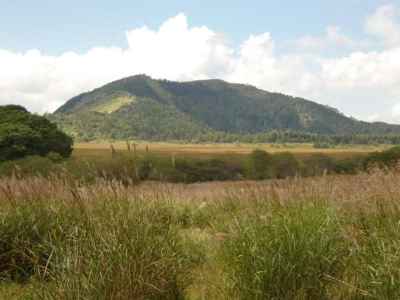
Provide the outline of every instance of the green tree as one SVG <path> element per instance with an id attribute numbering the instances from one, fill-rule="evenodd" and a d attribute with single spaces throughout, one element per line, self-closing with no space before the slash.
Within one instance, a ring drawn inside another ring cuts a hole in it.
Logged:
<path id="1" fill-rule="evenodd" d="M 45 118 L 40 116 L 31 114 L 23 107 L 15 105 L 9 105 L 0 107 L 0 161 L 18 159 L 30 155 L 37 155 L 44 156 L 51 152 L 57 153 L 64 157 L 68 157 L 72 151 L 72 139 L 57 128 L 57 126 L 49 121 Z"/>
<path id="2" fill-rule="evenodd" d="M 273 170 L 272 167 L 272 155 L 271 155 L 265 151 L 261 150 L 254 150 L 249 156 L 248 164 L 249 174 L 250 178 L 258 180 L 261 179 L 267 179 L 272 177 Z"/>

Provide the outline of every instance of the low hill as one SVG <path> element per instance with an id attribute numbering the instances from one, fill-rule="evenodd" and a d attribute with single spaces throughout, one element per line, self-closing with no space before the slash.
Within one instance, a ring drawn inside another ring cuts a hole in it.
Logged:
<path id="1" fill-rule="evenodd" d="M 69 133 L 81 140 L 108 139 L 185 140 L 191 140 L 201 137 L 206 140 L 216 135 L 248 136 L 272 132 L 294 132 L 301 134 L 348 136 L 357 135 L 400 135 L 400 126 L 383 123 L 367 123 L 346 116 L 333 108 L 304 99 L 265 91 L 249 85 L 233 84 L 220 80 L 207 80 L 187 82 L 177 82 L 162 80 L 156 80 L 144 75 L 138 75 L 116 81 L 94 90 L 77 96 L 68 101 L 50 117 Z"/>

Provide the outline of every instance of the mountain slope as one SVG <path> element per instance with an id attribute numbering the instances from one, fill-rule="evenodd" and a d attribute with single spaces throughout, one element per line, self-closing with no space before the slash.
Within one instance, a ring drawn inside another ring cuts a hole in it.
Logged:
<path id="1" fill-rule="evenodd" d="M 272 130 L 329 135 L 347 135 L 366 134 L 373 135 L 400 134 L 400 126 L 381 123 L 368 123 L 349 118 L 332 108 L 303 99 L 264 91 L 248 85 L 232 84 L 219 80 L 208 80 L 188 82 L 175 82 L 163 80 L 156 80 L 144 75 L 138 75 L 113 82 L 87 93 L 74 97 L 56 111 L 52 118 L 70 133 L 79 138 L 90 139 L 102 139 L 113 138 L 118 139 L 135 138 L 159 140 L 176 139 L 189 139 L 201 135 L 223 133 L 241 135 L 264 133 Z"/>

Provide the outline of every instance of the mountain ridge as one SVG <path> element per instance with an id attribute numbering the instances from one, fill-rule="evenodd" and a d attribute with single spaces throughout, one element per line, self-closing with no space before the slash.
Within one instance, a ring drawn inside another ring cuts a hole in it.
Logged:
<path id="1" fill-rule="evenodd" d="M 214 79 L 180 82 L 153 79 L 146 75 L 137 75 L 114 81 L 88 92 L 83 93 L 69 100 L 54 113 L 52 117 L 59 125 L 77 138 L 98 139 L 116 138 L 127 139 L 137 138 L 154 140 L 187 139 L 193 136 L 222 133 L 238 135 L 251 135 L 277 131 L 286 131 L 322 135 L 377 135 L 400 134 L 400 125 L 394 125 L 381 122 L 369 123 L 346 116 L 337 109 L 302 98 L 262 90 L 250 85 L 227 82 L 219 79 Z"/>

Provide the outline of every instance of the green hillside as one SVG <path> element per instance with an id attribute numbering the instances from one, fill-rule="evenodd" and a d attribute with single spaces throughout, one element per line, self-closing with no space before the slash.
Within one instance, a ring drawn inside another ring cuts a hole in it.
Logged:
<path id="1" fill-rule="evenodd" d="M 400 126 L 381 123 L 368 123 L 349 118 L 335 109 L 306 100 L 281 94 L 264 91 L 248 85 L 228 83 L 220 80 L 210 80 L 187 82 L 175 82 L 163 80 L 156 80 L 144 75 L 138 75 L 110 83 L 93 91 L 74 97 L 56 111 L 50 118 L 57 122 L 62 128 L 77 138 L 83 140 L 114 139 L 185 140 L 215 140 L 229 136 L 233 139 L 252 136 L 264 136 L 283 132 L 298 135 L 350 136 L 359 135 L 368 135 L 383 136 L 400 134 Z"/>

